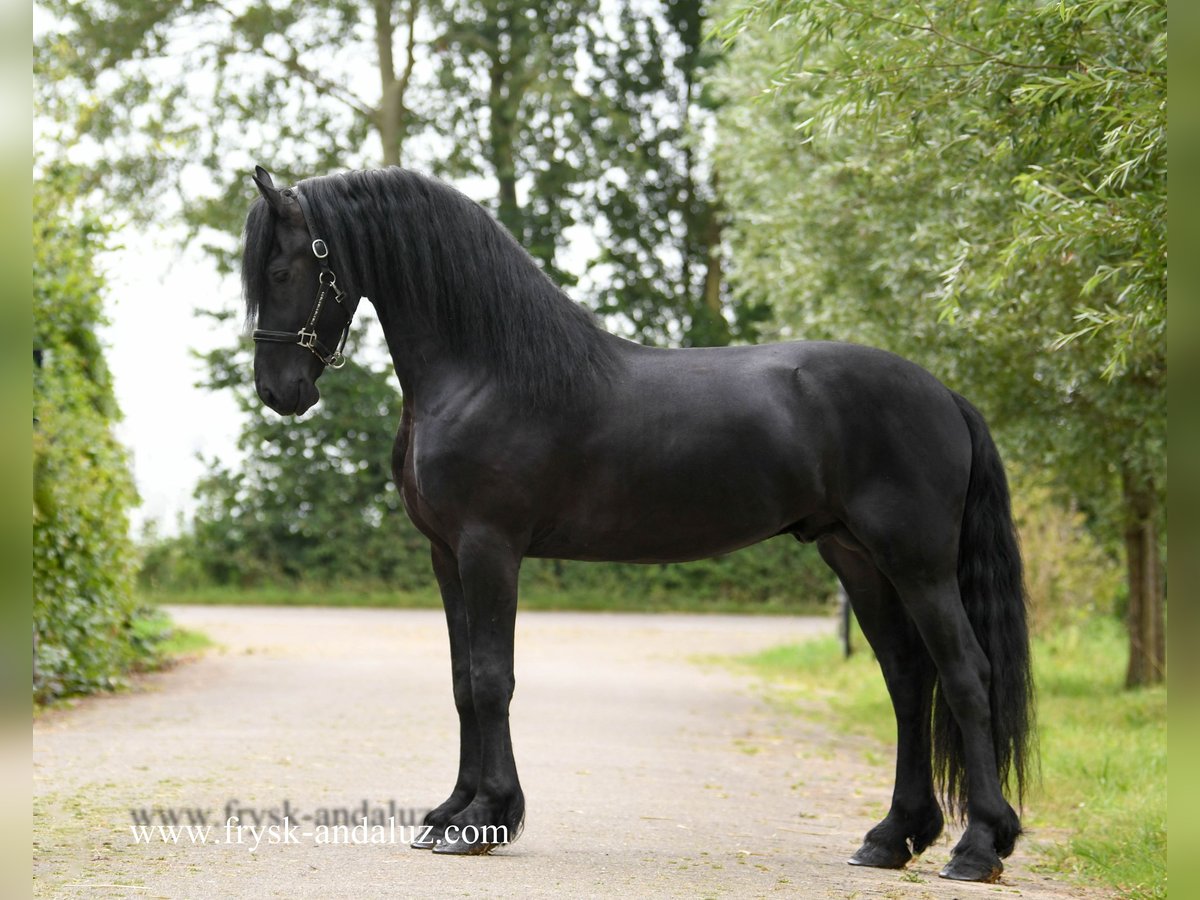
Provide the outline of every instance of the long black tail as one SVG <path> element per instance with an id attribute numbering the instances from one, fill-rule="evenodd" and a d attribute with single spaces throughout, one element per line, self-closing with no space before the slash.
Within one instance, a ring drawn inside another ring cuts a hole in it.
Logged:
<path id="1" fill-rule="evenodd" d="M 1019 806 L 1022 801 L 1034 751 L 1034 693 L 1026 615 L 1026 595 L 1018 540 L 1012 517 L 1009 489 L 1000 457 L 981 413 L 958 394 L 953 395 L 968 426 L 972 447 L 972 462 L 959 545 L 958 577 L 962 601 L 977 639 L 990 663 L 991 728 L 1001 786 L 1015 786 Z M 962 735 L 940 687 L 935 693 L 932 724 L 934 773 L 948 810 L 962 819 L 966 810 L 966 778 Z"/>

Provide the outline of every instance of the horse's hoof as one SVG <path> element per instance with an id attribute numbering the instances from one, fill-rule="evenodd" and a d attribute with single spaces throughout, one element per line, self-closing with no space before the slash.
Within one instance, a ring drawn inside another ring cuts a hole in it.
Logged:
<path id="1" fill-rule="evenodd" d="M 911 855 L 906 848 L 897 850 L 869 841 L 863 844 L 859 849 L 848 861 L 849 865 L 894 869 L 901 869 L 910 861 Z"/>
<path id="2" fill-rule="evenodd" d="M 432 850 L 433 854 L 448 855 L 486 855 L 502 844 L 482 842 L 467 842 L 460 836 L 453 840 L 438 839 Z"/>
<path id="3" fill-rule="evenodd" d="M 1003 871 L 1003 866 L 998 856 L 993 853 L 990 858 L 980 854 L 973 854 L 968 852 L 953 856 L 950 862 L 939 872 L 939 876 L 950 880 L 992 883 L 999 879 Z"/>
<path id="4" fill-rule="evenodd" d="M 440 839 L 442 832 L 441 828 L 427 828 L 423 827 L 418 831 L 414 840 L 410 843 L 410 847 L 417 850 L 429 850 L 434 848 Z"/>

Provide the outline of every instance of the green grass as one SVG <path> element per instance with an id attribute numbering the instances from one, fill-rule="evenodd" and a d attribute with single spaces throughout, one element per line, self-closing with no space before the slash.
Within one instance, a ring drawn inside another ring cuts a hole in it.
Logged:
<path id="1" fill-rule="evenodd" d="M 1124 632 L 1117 621 L 1100 619 L 1034 642 L 1042 777 L 1026 798 L 1024 817 L 1030 845 L 1038 852 L 1040 869 L 1113 886 L 1128 898 L 1166 898 L 1167 696 L 1165 687 L 1126 692 L 1122 685 L 1127 654 Z M 844 662 L 838 643 L 831 639 L 773 649 L 735 662 L 765 679 L 770 697 L 787 707 L 810 710 L 814 699 L 825 701 L 837 727 L 892 743 L 895 739 L 894 719 L 880 673 L 860 633 L 855 635 L 857 655 Z M 1067 835 L 1061 843 L 1050 840 L 1056 834 Z"/>
<path id="2" fill-rule="evenodd" d="M 807 604 L 777 599 L 763 601 L 733 598 L 700 598 L 683 591 L 657 591 L 646 593 L 633 593 L 597 588 L 575 588 L 568 591 L 532 583 L 522 585 L 519 603 L 523 610 L 558 610 L 622 612 L 733 613 L 779 615 L 827 614 L 830 608 L 819 603 Z M 268 587 L 249 589 L 214 587 L 183 591 L 143 591 L 141 599 L 148 604 L 253 605 L 359 607 L 418 609 L 443 607 L 437 591 L 390 591 L 376 588 Z"/>
<path id="3" fill-rule="evenodd" d="M 135 639 L 142 649 L 141 658 L 138 668 L 144 671 L 149 671 L 166 668 L 187 657 L 194 656 L 214 644 L 204 633 L 177 627 L 164 612 L 154 607 L 144 607 L 142 615 L 132 622 Z"/>

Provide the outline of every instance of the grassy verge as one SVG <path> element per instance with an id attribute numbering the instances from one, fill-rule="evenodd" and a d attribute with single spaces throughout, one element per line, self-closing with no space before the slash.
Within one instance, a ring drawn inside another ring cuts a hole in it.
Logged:
<path id="1" fill-rule="evenodd" d="M 1026 799 L 1024 822 L 1043 869 L 1117 887 L 1125 897 L 1166 898 L 1167 699 L 1165 687 L 1129 692 L 1122 685 L 1127 650 L 1121 624 L 1104 618 L 1033 642 L 1041 755 L 1041 780 Z M 776 697 L 810 701 L 815 697 L 826 700 L 838 727 L 894 743 L 894 717 L 877 665 L 860 634 L 856 636 L 857 655 L 844 662 L 837 641 L 826 640 L 778 648 L 737 660 L 737 665 L 764 677 Z M 1038 832 L 1067 834 L 1063 843 L 1038 842 Z"/>
<path id="2" fill-rule="evenodd" d="M 142 615 L 133 621 L 134 638 L 141 648 L 140 661 L 136 669 L 143 671 L 151 671 L 170 667 L 181 660 L 199 653 L 212 645 L 212 641 L 203 633 L 179 627 L 162 611 L 152 606 L 144 606 Z"/>
<path id="3" fill-rule="evenodd" d="M 167 669 L 179 662 L 200 653 L 214 644 L 204 633 L 178 627 L 164 611 L 143 602 L 129 625 L 129 647 L 128 658 L 119 677 L 100 693 L 112 690 L 123 690 L 129 686 L 129 675 Z M 92 692 L 75 692 L 66 693 L 49 700 L 34 699 L 33 714 L 35 718 L 48 710 L 72 707 L 80 697 Z"/>
<path id="4" fill-rule="evenodd" d="M 602 589 L 578 588 L 567 591 L 534 583 L 521 585 L 520 609 L 624 612 L 731 613 L 781 615 L 826 614 L 830 608 L 819 603 L 806 604 L 776 599 L 763 601 L 733 598 L 701 598 L 683 591 L 633 593 Z M 180 591 L 143 592 L 142 600 L 150 604 L 255 605 L 408 608 L 442 608 L 440 596 L 436 591 L 390 591 L 374 588 L 272 587 L 241 589 L 219 587 Z"/>

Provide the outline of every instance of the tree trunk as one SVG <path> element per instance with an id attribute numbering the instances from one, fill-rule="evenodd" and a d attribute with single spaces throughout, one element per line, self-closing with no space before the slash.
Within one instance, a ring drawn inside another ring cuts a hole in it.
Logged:
<path id="1" fill-rule="evenodd" d="M 398 139 L 400 112 L 395 97 L 398 85 L 395 75 L 393 51 L 394 28 L 392 14 L 393 0 L 374 0 L 376 42 L 381 89 L 378 117 L 378 126 L 382 147 L 382 161 L 384 166 L 400 165 L 400 143 Z"/>
<path id="2" fill-rule="evenodd" d="M 706 269 L 703 296 L 705 305 L 714 319 L 723 319 L 721 297 L 722 274 L 721 255 L 721 223 L 717 206 L 714 202 L 708 211 L 707 222 L 704 234 L 704 241 L 706 260 Z"/>
<path id="3" fill-rule="evenodd" d="M 490 74 L 489 107 L 489 147 L 492 163 L 498 183 L 498 195 L 499 203 L 497 218 L 523 246 L 526 241 L 524 218 L 518 202 L 516 186 L 517 180 L 514 147 L 514 131 L 517 127 L 515 111 L 520 101 L 519 97 L 511 96 L 511 87 L 508 83 L 509 69 L 500 61 L 495 59 Z"/>
<path id="4" fill-rule="evenodd" d="M 1125 470 L 1122 477 L 1123 497 L 1125 508 L 1124 540 L 1126 551 L 1129 601 L 1127 622 L 1130 641 L 1130 652 L 1125 686 L 1130 688 L 1161 683 L 1165 678 L 1165 589 L 1162 563 L 1159 557 L 1157 526 L 1157 495 L 1152 483 Z"/>
<path id="5" fill-rule="evenodd" d="M 402 74 L 398 78 L 395 70 L 394 53 L 395 24 L 394 17 L 395 0 L 374 0 L 376 42 L 381 91 L 376 120 L 382 147 L 382 162 L 384 166 L 401 165 L 403 144 L 407 128 L 407 109 L 404 102 L 414 63 L 416 18 L 419 10 L 419 0 L 410 0 L 405 19 L 407 50 L 407 56 Z"/>

